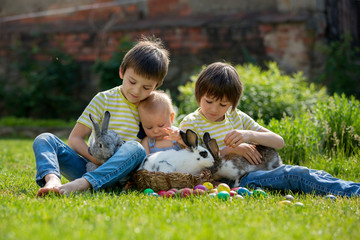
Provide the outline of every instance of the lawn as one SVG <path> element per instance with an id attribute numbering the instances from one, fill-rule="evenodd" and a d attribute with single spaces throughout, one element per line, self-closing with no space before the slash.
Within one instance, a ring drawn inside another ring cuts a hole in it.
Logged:
<path id="1" fill-rule="evenodd" d="M 45 198 L 34 198 L 38 188 L 35 182 L 35 162 L 32 150 L 32 140 L 10 140 L 0 140 L 0 216 L 1 220 L 0 229 L 0 239 L 138 239 L 343 239 L 360 239 L 360 198 L 339 198 L 335 201 L 329 200 L 322 196 L 307 195 L 292 193 L 296 201 L 302 202 L 306 207 L 286 206 L 280 206 L 279 202 L 283 200 L 285 193 L 277 193 L 266 190 L 269 196 L 265 199 L 249 198 L 242 200 L 223 201 L 206 196 L 194 197 L 186 199 L 170 199 L 147 196 L 139 192 L 122 193 L 119 189 L 97 192 L 86 192 L 63 197 L 51 195 Z M 359 181 L 359 175 L 345 174 L 338 176 L 346 178 L 353 177 L 355 181 Z"/>

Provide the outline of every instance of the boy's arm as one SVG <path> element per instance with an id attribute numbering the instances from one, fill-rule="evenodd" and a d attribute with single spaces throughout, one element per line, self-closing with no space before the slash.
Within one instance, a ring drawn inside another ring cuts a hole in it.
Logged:
<path id="1" fill-rule="evenodd" d="M 227 134 L 224 140 L 224 141 L 226 145 L 231 147 L 235 147 L 242 143 L 250 143 L 271 147 L 276 149 L 280 149 L 284 147 L 284 141 L 282 137 L 263 127 L 261 127 L 258 131 L 246 130 L 234 130 Z"/>
<path id="2" fill-rule="evenodd" d="M 90 134 L 92 130 L 86 126 L 80 123 L 76 123 L 76 124 L 69 136 L 68 141 L 69 146 L 76 152 L 88 160 L 92 162 L 97 165 L 101 165 L 101 163 L 96 160 L 93 156 L 89 154 L 88 147 L 88 146 L 85 141 L 86 137 Z"/>
<path id="3" fill-rule="evenodd" d="M 148 139 L 148 137 L 146 137 L 142 139 L 141 143 L 144 148 L 146 151 L 147 156 L 149 154 L 150 154 L 149 144 Z"/>

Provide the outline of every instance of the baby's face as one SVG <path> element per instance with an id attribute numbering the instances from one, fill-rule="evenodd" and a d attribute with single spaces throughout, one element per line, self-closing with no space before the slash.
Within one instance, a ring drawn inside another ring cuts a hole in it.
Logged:
<path id="1" fill-rule="evenodd" d="M 166 112 L 149 112 L 143 111 L 139 108 L 139 114 L 142 125 L 147 136 L 156 140 L 161 140 L 166 134 L 162 129 L 164 128 L 171 127 L 172 123 L 171 114 L 170 114 Z"/>

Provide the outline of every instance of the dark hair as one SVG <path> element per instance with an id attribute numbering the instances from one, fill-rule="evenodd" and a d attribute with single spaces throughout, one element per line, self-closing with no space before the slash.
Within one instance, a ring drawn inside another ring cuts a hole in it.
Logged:
<path id="1" fill-rule="evenodd" d="M 199 104 L 202 97 L 206 95 L 216 98 L 216 100 L 226 97 L 228 101 L 230 101 L 232 105 L 232 111 L 235 110 L 239 102 L 243 89 L 243 87 L 239 76 L 235 68 L 229 64 L 220 62 L 216 62 L 211 64 L 201 71 L 195 84 L 195 97 L 198 103 Z"/>
<path id="2" fill-rule="evenodd" d="M 145 37 L 143 36 L 133 48 L 128 51 L 124 58 L 120 67 L 123 75 L 128 68 L 133 68 L 134 72 L 146 78 L 151 78 L 157 81 L 157 87 L 161 86 L 166 75 L 168 71 L 168 66 L 170 61 L 168 51 L 164 47 L 161 40 L 159 38 L 151 37 Z"/>

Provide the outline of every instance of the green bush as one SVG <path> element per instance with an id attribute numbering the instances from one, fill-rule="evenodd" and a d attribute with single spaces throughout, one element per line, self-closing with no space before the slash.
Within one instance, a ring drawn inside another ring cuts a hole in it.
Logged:
<path id="1" fill-rule="evenodd" d="M 305 111 L 313 106 L 318 101 L 327 98 L 325 88 L 318 89 L 314 84 L 307 84 L 306 79 L 300 72 L 291 76 L 281 73 L 276 63 L 273 62 L 268 64 L 268 70 L 261 70 L 260 67 L 251 64 L 240 66 L 235 66 L 242 80 L 244 87 L 243 94 L 239 105 L 239 109 L 248 114 L 255 119 L 263 119 L 265 123 L 269 123 L 272 118 L 281 119 L 284 113 L 289 116 L 293 116 L 297 113 Z M 198 107 L 194 95 L 194 88 L 197 75 L 191 77 L 191 81 L 178 88 L 180 94 L 178 98 L 180 103 L 179 106 L 179 114 L 178 118 L 182 118 L 187 114 L 193 111 Z"/>
<path id="2" fill-rule="evenodd" d="M 360 102 L 353 97 L 347 98 L 343 93 L 340 97 L 338 94 L 334 94 L 328 101 L 318 103 L 314 109 L 314 116 L 321 126 L 322 130 L 324 133 L 324 137 L 323 141 L 325 150 L 330 154 L 337 150 L 341 150 L 345 156 L 351 156 L 360 146 Z"/>
<path id="3" fill-rule="evenodd" d="M 19 74 L 16 79 L 10 79 L 11 84 L 4 85 L 7 90 L 0 93 L 3 97 L 4 101 L 4 107 L 3 111 L 9 116 L 40 118 L 53 118 L 70 119 L 79 114 L 86 105 L 79 100 L 79 97 L 83 84 L 81 80 L 80 67 L 78 63 L 70 56 L 57 50 L 40 51 L 40 48 L 34 46 L 30 49 L 22 46 L 15 46 L 14 51 L 19 61 L 12 62 L 12 68 L 14 72 Z M 52 59 L 45 61 L 37 60 L 39 56 L 45 59 Z"/>
<path id="4" fill-rule="evenodd" d="M 285 144 L 284 148 L 279 151 L 284 163 L 287 164 L 303 165 L 314 157 L 321 153 L 323 145 L 322 144 L 322 137 L 323 133 L 321 128 L 310 112 L 305 112 L 299 116 L 284 116 L 281 120 L 273 119 L 266 125 L 260 119 L 259 123 L 263 126 L 276 133 L 283 137 Z"/>
<path id="5" fill-rule="evenodd" d="M 100 75 L 100 89 L 105 90 L 110 89 L 121 84 L 121 80 L 119 77 L 119 68 L 126 53 L 132 48 L 133 44 L 129 37 L 123 37 L 120 41 L 120 43 L 117 49 L 112 55 L 112 57 L 108 61 L 98 60 L 93 67 L 93 69 L 96 73 Z"/>
<path id="6" fill-rule="evenodd" d="M 272 119 L 267 126 L 260 119 L 259 123 L 282 136 L 285 142 L 285 147 L 279 152 L 285 163 L 296 164 L 302 164 L 309 160 L 315 160 L 320 155 L 324 155 L 330 160 L 337 156 L 338 160 L 340 155 L 345 159 L 359 154 L 360 140 L 360 102 L 353 97 L 347 99 L 344 93 L 341 97 L 336 94 L 325 101 L 320 101 L 314 106 L 312 111 L 305 111 L 293 117 L 285 116 L 280 120 Z"/>
<path id="7" fill-rule="evenodd" d="M 353 43 L 352 37 L 348 34 L 344 34 L 339 41 L 335 41 L 331 42 L 327 45 L 323 44 L 317 46 L 317 49 L 321 52 L 325 54 L 325 67 L 321 74 L 314 80 L 317 82 L 326 85 L 328 91 L 331 96 L 334 92 L 340 94 L 344 93 L 348 96 L 353 95 L 360 99 L 360 86 L 359 82 L 360 76 L 360 47 L 353 47 L 352 41 Z"/>

